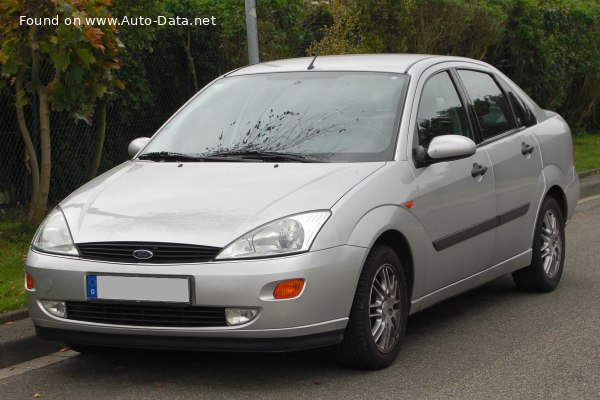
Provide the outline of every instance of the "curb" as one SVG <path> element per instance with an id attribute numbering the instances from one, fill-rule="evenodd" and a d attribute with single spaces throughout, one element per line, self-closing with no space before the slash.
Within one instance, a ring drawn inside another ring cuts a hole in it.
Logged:
<path id="1" fill-rule="evenodd" d="M 591 176 L 591 175 L 600 174 L 600 168 L 594 168 L 596 169 L 587 170 L 580 173 L 578 173 L 580 179 L 582 179 Z"/>
<path id="2" fill-rule="evenodd" d="M 600 194 L 600 168 L 587 171 L 585 171 L 579 174 L 580 182 L 580 199 Z"/>
<path id="3" fill-rule="evenodd" d="M 0 315 L 0 368 L 3 368 L 56 352 L 61 350 L 61 346 L 56 342 L 46 341 L 38 338 L 35 333 L 35 329 L 29 317 L 29 312 L 26 308 L 1 314 Z M 580 193 L 580 199 L 600 194 L 600 168 L 579 172 L 581 186 Z"/>
<path id="4" fill-rule="evenodd" d="M 7 312 L 2 314 L 0 314 L 0 325 L 4 324 L 8 322 L 12 322 L 28 318 L 29 316 L 29 312 L 27 308 L 26 308 L 21 309 Z"/>

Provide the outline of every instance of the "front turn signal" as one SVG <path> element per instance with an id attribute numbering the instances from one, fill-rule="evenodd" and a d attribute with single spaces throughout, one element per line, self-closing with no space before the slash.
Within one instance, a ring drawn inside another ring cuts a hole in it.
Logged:
<path id="1" fill-rule="evenodd" d="M 305 283 L 304 279 L 291 279 L 280 282 L 275 288 L 272 296 L 276 299 L 290 299 L 299 296 L 303 289 Z"/>

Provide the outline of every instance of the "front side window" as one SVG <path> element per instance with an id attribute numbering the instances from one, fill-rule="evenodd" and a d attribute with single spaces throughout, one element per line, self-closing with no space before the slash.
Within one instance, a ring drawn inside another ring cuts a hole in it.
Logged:
<path id="1" fill-rule="evenodd" d="M 419 104 L 417 119 L 417 128 L 419 144 L 427 149 L 432 139 L 437 136 L 450 134 L 468 136 L 468 127 L 465 110 L 461 102 L 455 87 L 448 73 L 449 72 L 442 72 L 430 78 L 426 83 L 423 90 Z"/>
<path id="2" fill-rule="evenodd" d="M 310 72 L 277 73 L 227 77 L 215 82 L 207 88 L 166 124 L 146 148 L 144 153 L 159 152 L 172 152 L 204 156 L 219 155 L 248 152 L 270 152 L 292 154 L 314 158 L 323 161 L 379 161 L 392 159 L 397 135 L 397 116 L 407 80 L 407 75 L 388 73 L 339 72 Z"/>
<path id="3" fill-rule="evenodd" d="M 482 132 L 483 140 L 486 140 L 515 128 L 516 128 L 507 99 L 504 94 L 491 76 L 486 73 L 468 70 L 459 70 L 458 73 L 473 104 L 476 115 Z"/>

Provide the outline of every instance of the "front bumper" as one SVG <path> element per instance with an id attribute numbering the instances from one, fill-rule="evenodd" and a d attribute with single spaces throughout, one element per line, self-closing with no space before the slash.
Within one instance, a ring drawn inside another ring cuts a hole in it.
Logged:
<path id="1" fill-rule="evenodd" d="M 31 318 L 39 334 L 43 338 L 68 342 L 123 347 L 189 348 L 207 350 L 247 350 L 280 351 L 323 346 L 339 342 L 346 325 L 360 271 L 369 249 L 352 246 L 339 246 L 294 256 L 257 260 L 244 260 L 189 264 L 128 264 L 94 261 L 29 252 L 26 262 L 26 270 L 34 277 L 35 289 L 27 291 Z M 183 276 L 193 276 L 192 305 L 222 307 L 255 307 L 260 309 L 259 315 L 248 324 L 237 326 L 190 328 L 117 325 L 79 321 L 55 317 L 41 307 L 39 300 L 87 301 L 85 278 L 89 272 L 101 274 L 123 274 Z M 299 297 L 287 300 L 274 300 L 268 292 L 275 282 L 294 278 L 305 278 L 305 288 Z"/>
<path id="2" fill-rule="evenodd" d="M 47 340 L 96 346 L 151 349 L 180 350 L 209 351 L 278 352 L 305 350 L 333 345 L 341 342 L 343 338 L 343 330 L 327 332 L 303 336 L 289 337 L 259 338 L 234 338 L 224 337 L 220 338 L 204 337 L 177 337 L 175 341 L 173 337 L 152 335 L 133 335 L 91 332 L 71 330 L 47 328 L 36 326 L 36 334 L 41 338 Z"/>

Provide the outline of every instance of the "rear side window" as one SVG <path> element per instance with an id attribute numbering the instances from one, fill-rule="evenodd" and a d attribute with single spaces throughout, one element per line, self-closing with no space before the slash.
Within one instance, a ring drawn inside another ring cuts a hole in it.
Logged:
<path id="1" fill-rule="evenodd" d="M 473 104 L 478 121 L 482 131 L 483 141 L 515 128 L 517 127 L 513 118 L 507 98 L 491 76 L 486 73 L 468 70 L 459 70 L 458 73 Z"/>
<path id="2" fill-rule="evenodd" d="M 417 118 L 417 129 L 419 140 L 419 145 L 427 148 L 432 139 L 437 136 L 449 134 L 468 136 L 468 126 L 466 120 L 466 114 L 455 87 L 447 72 L 442 72 L 430 78 L 425 85 L 420 100 Z"/>
<path id="3" fill-rule="evenodd" d="M 521 98 L 511 91 L 509 91 L 508 94 L 514 109 L 515 113 L 517 117 L 517 124 L 520 126 L 524 126 L 529 127 L 535 125 L 537 121 L 535 116 L 529 108 L 523 101 Z"/>

